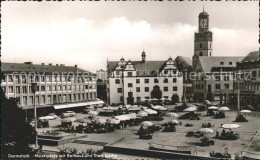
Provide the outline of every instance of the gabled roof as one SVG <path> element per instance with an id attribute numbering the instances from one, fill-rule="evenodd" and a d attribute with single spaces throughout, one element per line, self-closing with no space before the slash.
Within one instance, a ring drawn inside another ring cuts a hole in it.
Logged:
<path id="1" fill-rule="evenodd" d="M 16 63 L 9 63 L 3 62 L 1 68 L 2 72 L 37 72 L 44 73 L 42 72 L 48 73 L 52 73 L 54 72 L 59 73 L 63 72 L 64 73 L 72 72 L 74 73 L 79 72 L 84 73 L 82 72 L 92 74 L 91 72 L 78 68 L 74 66 L 54 65 L 48 65 L 34 64 Z"/>
<path id="2" fill-rule="evenodd" d="M 154 75 L 154 74 L 158 72 L 165 63 L 167 61 L 148 61 L 144 62 L 140 61 L 132 61 L 132 64 L 137 71 L 137 74 L 140 73 L 144 72 L 149 73 Z M 108 72 L 114 71 L 117 66 L 117 65 L 119 61 L 108 61 Z"/>
<path id="3" fill-rule="evenodd" d="M 175 60 L 175 64 L 176 62 L 176 60 L 179 59 L 181 63 L 183 69 L 184 68 L 188 68 L 192 66 L 192 61 L 189 57 L 177 56 Z M 179 65 L 177 64 L 176 64 L 177 66 Z"/>
<path id="4" fill-rule="evenodd" d="M 258 51 L 253 51 L 255 52 L 250 52 L 242 61 L 242 62 L 249 61 L 255 61 L 260 59 L 260 52 Z"/>
<path id="5" fill-rule="evenodd" d="M 236 63 L 241 61 L 244 57 L 238 57 L 240 56 L 232 57 L 210 57 L 200 56 L 199 59 L 201 65 L 204 72 L 211 72 L 213 68 L 214 71 L 217 68 L 222 68 L 226 70 L 228 69 L 226 68 L 231 68 L 236 67 Z M 231 61 L 231 65 L 230 63 Z"/>

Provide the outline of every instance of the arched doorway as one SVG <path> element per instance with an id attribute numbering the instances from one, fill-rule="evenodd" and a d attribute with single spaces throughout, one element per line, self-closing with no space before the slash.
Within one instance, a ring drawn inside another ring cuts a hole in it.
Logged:
<path id="1" fill-rule="evenodd" d="M 162 91 L 161 91 L 159 86 L 157 85 L 156 84 L 153 88 L 152 92 L 151 93 L 151 98 L 161 99 L 162 97 Z"/>

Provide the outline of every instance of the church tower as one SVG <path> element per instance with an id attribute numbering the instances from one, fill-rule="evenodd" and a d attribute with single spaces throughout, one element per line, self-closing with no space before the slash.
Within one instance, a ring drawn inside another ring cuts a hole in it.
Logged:
<path id="1" fill-rule="evenodd" d="M 203 12 L 200 13 L 198 17 L 199 17 L 199 28 L 198 33 L 195 33 L 194 42 L 194 50 L 193 63 L 193 67 L 195 66 L 198 59 L 198 57 L 203 56 L 212 56 L 213 51 L 212 38 L 212 33 L 213 32 L 209 31 L 209 14 L 206 12 L 204 12 L 204 6 L 203 8 Z"/>

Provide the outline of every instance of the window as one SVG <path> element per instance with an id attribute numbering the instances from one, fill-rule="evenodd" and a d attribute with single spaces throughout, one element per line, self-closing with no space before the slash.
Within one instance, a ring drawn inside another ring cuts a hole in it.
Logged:
<path id="1" fill-rule="evenodd" d="M 49 82 L 50 82 L 50 76 L 46 76 L 46 81 Z"/>
<path id="2" fill-rule="evenodd" d="M 120 97 L 120 102 L 123 102 L 123 96 Z"/>
<path id="3" fill-rule="evenodd" d="M 168 74 L 168 71 L 166 70 L 165 69 L 164 74 Z"/>
<path id="4" fill-rule="evenodd" d="M 168 79 L 166 77 L 164 80 L 164 83 L 168 83 Z"/>
<path id="5" fill-rule="evenodd" d="M 229 89 L 229 84 L 224 84 L 225 89 Z"/>
<path id="6" fill-rule="evenodd" d="M 45 91 L 45 86 L 41 86 L 41 91 Z"/>
<path id="7" fill-rule="evenodd" d="M 27 94 L 27 86 L 23 86 L 23 94 Z"/>
<path id="8" fill-rule="evenodd" d="M 47 86 L 47 91 L 51 91 L 51 86 Z"/>
<path id="9" fill-rule="evenodd" d="M 220 84 L 216 84 L 215 87 L 216 89 L 220 89 Z"/>
<path id="10" fill-rule="evenodd" d="M 145 92 L 149 92 L 149 87 L 145 87 Z"/>
<path id="11" fill-rule="evenodd" d="M 120 80 L 119 79 L 115 79 L 115 84 L 120 84 Z"/>
<path id="12" fill-rule="evenodd" d="M 117 92 L 119 93 L 122 93 L 122 88 L 117 88 Z"/>
<path id="13" fill-rule="evenodd" d="M 127 76 L 129 77 L 132 77 L 132 72 L 127 72 Z"/>
<path id="14" fill-rule="evenodd" d="M 134 86 L 133 85 L 132 83 L 128 83 L 128 87 L 130 88 Z"/>
<path id="15" fill-rule="evenodd" d="M 215 76 L 216 80 L 216 81 L 220 81 L 220 76 Z"/>
<path id="16" fill-rule="evenodd" d="M 19 75 L 15 75 L 14 80 L 15 83 L 20 83 L 20 80 Z"/>
<path id="17" fill-rule="evenodd" d="M 61 85 L 58 85 L 58 91 L 61 91 Z"/>
<path id="18" fill-rule="evenodd" d="M 8 82 L 13 82 L 13 76 L 12 75 L 8 75 Z"/>
<path id="19" fill-rule="evenodd" d="M 224 62 L 220 62 L 220 65 L 224 65 Z"/>
<path id="20" fill-rule="evenodd" d="M 175 78 L 173 78 L 173 83 L 176 83 L 177 81 L 177 79 Z"/>
<path id="21" fill-rule="evenodd" d="M 224 81 L 229 81 L 229 76 L 224 76 Z"/>
<path id="22" fill-rule="evenodd" d="M 71 90 L 71 85 L 68 85 L 67 88 L 69 90 Z"/>
<path id="23" fill-rule="evenodd" d="M 27 75 L 22 75 L 22 83 L 27 83 L 26 76 Z"/>
<path id="24" fill-rule="evenodd" d="M 252 71 L 252 78 L 256 78 L 256 71 Z"/>
<path id="25" fill-rule="evenodd" d="M 88 85 L 85 85 L 85 89 L 88 89 Z"/>
<path id="26" fill-rule="evenodd" d="M 41 97 L 41 104 L 45 104 L 45 96 L 43 94 Z"/>
<path id="27" fill-rule="evenodd" d="M 13 86 L 9 86 L 9 93 L 14 93 Z"/>
<path id="28" fill-rule="evenodd" d="M 145 82 L 146 84 L 149 83 L 149 79 L 145 79 Z"/>
<path id="29" fill-rule="evenodd" d="M 229 65 L 232 65 L 232 62 L 229 62 Z"/>
<path id="30" fill-rule="evenodd" d="M 48 95 L 47 98 L 47 104 L 50 104 L 51 102 L 51 95 Z"/>
<path id="31" fill-rule="evenodd" d="M 139 84 L 140 83 L 140 79 L 136 79 L 136 83 Z"/>
<path id="32" fill-rule="evenodd" d="M 116 75 L 119 75 L 119 71 L 116 71 Z"/>
<path id="33" fill-rule="evenodd" d="M 159 80 L 155 78 L 154 81 L 154 83 L 159 83 Z"/>
<path id="34" fill-rule="evenodd" d="M 201 52 L 200 51 L 199 56 L 203 56 L 203 53 Z"/>
<path id="35" fill-rule="evenodd" d="M 137 102 L 140 103 L 141 101 L 141 97 L 137 97 Z"/>
<path id="36" fill-rule="evenodd" d="M 53 87 L 52 85 L 52 90 L 55 91 L 56 91 L 56 85 L 54 85 Z"/>
<path id="37" fill-rule="evenodd" d="M 177 86 L 173 86 L 173 91 L 177 91 L 178 90 Z"/>
<path id="38" fill-rule="evenodd" d="M 200 48 L 202 48 L 202 43 L 200 43 Z"/>
<path id="39" fill-rule="evenodd" d="M 258 73 L 258 77 L 260 78 L 260 70 Z"/>
<path id="40" fill-rule="evenodd" d="M 140 87 L 136 87 L 136 92 L 140 92 Z"/>
<path id="41" fill-rule="evenodd" d="M 57 76 L 57 81 L 60 82 L 61 81 L 61 77 L 59 76 Z"/>
<path id="42" fill-rule="evenodd" d="M 164 87 L 164 91 L 167 92 L 168 92 L 168 87 Z"/>
<path id="43" fill-rule="evenodd" d="M 23 98 L 23 105 L 25 105 L 26 107 L 27 103 L 27 97 L 25 95 Z"/>

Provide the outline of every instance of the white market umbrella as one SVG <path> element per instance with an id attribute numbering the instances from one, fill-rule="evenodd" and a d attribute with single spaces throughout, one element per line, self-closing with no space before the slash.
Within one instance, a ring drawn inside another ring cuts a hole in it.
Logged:
<path id="1" fill-rule="evenodd" d="M 205 102 L 208 106 L 209 105 L 212 103 L 208 100 L 205 100 Z"/>
<path id="2" fill-rule="evenodd" d="M 151 107 L 156 110 L 163 111 L 167 110 L 165 107 L 157 105 Z"/>
<path id="3" fill-rule="evenodd" d="M 239 128 L 239 125 L 237 124 L 226 124 L 222 125 L 222 128 L 228 129 L 232 129 Z"/>
<path id="4" fill-rule="evenodd" d="M 146 110 L 143 110 L 149 114 L 157 114 L 157 111 L 150 109 L 144 109 Z"/>
<path id="5" fill-rule="evenodd" d="M 153 126 L 153 123 L 149 121 L 145 121 L 140 124 L 143 126 L 149 126 L 147 127 L 152 126 Z"/>
<path id="6" fill-rule="evenodd" d="M 228 111 L 231 110 L 227 107 L 221 107 L 217 110 L 222 111 Z"/>
<path id="7" fill-rule="evenodd" d="M 111 119 L 112 118 L 108 118 L 106 121 L 106 123 L 111 124 L 119 124 L 120 122 L 121 121 L 113 118 Z"/>
<path id="8" fill-rule="evenodd" d="M 106 120 L 104 119 L 100 119 L 100 118 L 96 120 L 95 123 L 98 124 L 105 124 L 106 122 Z"/>
<path id="9" fill-rule="evenodd" d="M 140 111 L 137 115 L 137 117 L 147 117 L 148 115 L 148 113 L 143 111 Z"/>
<path id="10" fill-rule="evenodd" d="M 198 131 L 200 132 L 205 133 L 213 133 L 213 130 L 210 128 L 202 128 Z"/>
<path id="11" fill-rule="evenodd" d="M 89 114 L 92 115 L 98 115 L 98 112 L 96 111 L 90 111 Z"/>
<path id="12" fill-rule="evenodd" d="M 76 122 L 83 123 L 87 123 L 91 124 L 93 122 L 89 119 L 83 119 L 85 118 L 81 119 L 77 119 Z"/>
<path id="13" fill-rule="evenodd" d="M 167 112 L 165 116 L 168 117 L 175 117 L 176 118 L 180 116 L 176 113 L 170 112 L 168 112 L 168 114 Z"/>
<path id="14" fill-rule="evenodd" d="M 215 106 L 212 106 L 208 107 L 208 109 L 219 109 L 219 108 Z"/>
<path id="15" fill-rule="evenodd" d="M 166 100 L 166 98 L 162 98 L 159 100 L 163 100 L 161 101 Z"/>
<path id="16" fill-rule="evenodd" d="M 249 110 L 241 110 L 240 113 L 251 113 L 251 111 Z"/>
<path id="17" fill-rule="evenodd" d="M 187 112 L 196 111 L 198 109 L 194 107 L 190 107 L 183 110 L 183 111 Z"/>

